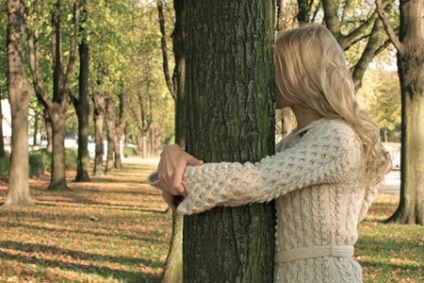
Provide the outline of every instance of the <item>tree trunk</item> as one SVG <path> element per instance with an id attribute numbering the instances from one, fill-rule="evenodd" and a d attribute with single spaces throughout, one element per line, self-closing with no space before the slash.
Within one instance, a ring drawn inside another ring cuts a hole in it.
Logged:
<path id="1" fill-rule="evenodd" d="M 212 1 L 199 1 L 185 1 L 186 18 L 184 30 L 190 35 L 186 39 L 186 76 L 184 93 L 188 107 L 186 145 L 187 151 L 206 162 L 235 161 L 244 162 L 248 161 L 255 162 L 274 152 L 274 116 L 273 107 L 274 81 L 272 55 L 275 3 L 271 1 L 224 1 L 217 5 Z M 273 203 L 257 204 L 234 208 L 225 208 L 219 207 L 204 213 L 184 218 L 183 243 L 183 282 L 273 282 L 275 209 Z"/>
<path id="2" fill-rule="evenodd" d="M 39 113 L 41 112 L 39 112 L 34 115 L 33 136 L 33 146 L 38 145 L 39 141 L 38 140 L 39 122 Z"/>
<path id="3" fill-rule="evenodd" d="M 12 124 L 11 156 L 10 163 L 8 193 L 4 204 L 5 206 L 20 205 L 32 205 L 34 204 L 31 198 L 28 183 L 29 176 L 28 167 L 29 162 L 28 147 L 28 121 L 29 101 L 33 91 L 26 77 L 24 63 L 24 48 L 25 16 L 26 0 L 8 0 L 6 4 L 8 17 L 7 33 L 8 63 L 8 83 L 9 99 L 11 108 Z"/>
<path id="4" fill-rule="evenodd" d="M 5 146 L 4 148 L 4 143 L 3 126 L 2 128 L 3 122 L 3 114 L 2 109 L 1 96 L 0 99 L 0 158 L 4 158 L 6 157 Z"/>
<path id="5" fill-rule="evenodd" d="M 124 87 L 122 83 L 121 85 L 121 89 L 118 95 L 119 104 L 118 109 L 119 113 L 118 114 L 118 118 L 116 122 L 115 129 L 114 141 L 115 145 L 114 149 L 115 159 L 115 168 L 119 169 L 122 168 L 122 160 L 121 151 L 122 153 L 121 142 L 123 137 L 123 133 L 124 129 L 126 126 L 124 119 L 125 103 L 124 98 Z"/>
<path id="6" fill-rule="evenodd" d="M 94 121 L 95 141 L 95 156 L 93 172 L 94 176 L 104 175 L 103 162 L 104 153 L 103 140 L 103 133 L 104 115 L 105 117 L 104 108 L 104 97 L 99 93 L 95 93 L 93 96 L 94 109 L 94 113 L 93 117 Z"/>
<path id="7" fill-rule="evenodd" d="M 183 241 L 182 242 L 183 229 L 183 217 L 172 212 L 173 216 L 173 226 L 172 224 L 173 231 L 172 235 L 169 249 L 166 261 L 163 272 L 162 283 L 182 283 L 182 271 L 183 267 L 182 258 L 182 247 Z"/>
<path id="8" fill-rule="evenodd" d="M 175 20 L 175 27 L 173 33 L 173 48 L 175 61 L 175 65 L 173 75 L 173 82 L 176 105 L 175 130 L 175 139 L 176 143 L 185 148 L 186 119 L 185 118 L 186 110 L 185 112 L 186 103 L 184 95 L 185 65 L 185 35 L 183 22 L 185 18 L 184 0 L 174 0 Z M 167 257 L 163 272 L 162 283 L 182 283 L 183 275 L 182 269 L 183 267 L 182 258 L 183 216 L 177 214 L 172 212 L 173 223 L 172 228 L 172 235 Z"/>
<path id="9" fill-rule="evenodd" d="M 86 0 L 81 1 L 81 18 L 80 33 L 82 36 L 81 42 L 79 44 L 80 68 L 79 79 L 79 97 L 75 104 L 76 104 L 76 111 L 78 119 L 78 156 L 77 173 L 75 181 L 80 182 L 85 182 L 90 181 L 89 172 L 89 163 L 88 138 L 90 107 L 89 108 L 88 93 L 89 67 L 89 47 L 87 42 L 86 33 L 84 26 L 87 19 Z"/>
<path id="10" fill-rule="evenodd" d="M 122 135 L 122 130 L 120 126 L 119 125 L 115 127 L 114 144 L 114 151 L 115 163 L 114 167 L 117 169 L 118 169 L 122 168 L 121 145 Z"/>
<path id="11" fill-rule="evenodd" d="M 44 115 L 43 115 L 45 123 L 46 133 L 47 142 L 46 151 L 50 153 L 52 153 L 53 149 L 53 133 L 51 119 L 47 109 L 46 107 L 43 111 Z"/>
<path id="12" fill-rule="evenodd" d="M 405 224 L 418 224 L 423 225 L 424 221 L 424 152 L 423 148 L 424 138 L 424 127 L 421 125 L 424 120 L 424 58 L 423 54 L 424 42 L 424 20 L 422 16 L 424 13 L 424 2 L 418 0 L 400 1 L 400 24 L 399 39 L 402 45 L 397 55 L 398 63 L 398 71 L 401 85 L 402 103 L 401 176 L 401 190 L 399 207 L 394 214 L 387 221 Z"/>
<path id="13" fill-rule="evenodd" d="M 114 168 L 114 163 L 115 141 L 115 120 L 112 112 L 111 107 L 109 104 L 106 106 L 107 110 L 106 122 L 107 134 L 107 156 L 106 167 L 105 171 L 107 172 L 113 170 Z"/>
<path id="14" fill-rule="evenodd" d="M 53 143 L 51 177 L 50 184 L 48 190 L 56 191 L 61 190 L 69 190 L 66 181 L 65 154 L 65 148 L 64 144 L 65 134 L 65 122 L 66 116 L 59 104 L 53 102 L 53 107 L 49 109 L 49 113 L 51 118 L 52 123 L 53 137 Z"/>

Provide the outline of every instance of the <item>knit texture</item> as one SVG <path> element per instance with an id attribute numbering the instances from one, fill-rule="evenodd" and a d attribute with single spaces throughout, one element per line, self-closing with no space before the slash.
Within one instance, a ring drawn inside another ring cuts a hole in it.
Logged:
<path id="1" fill-rule="evenodd" d="M 353 246 L 358 239 L 357 224 L 364 216 L 373 196 L 366 195 L 365 181 L 363 177 L 363 154 L 361 145 L 355 132 L 348 124 L 340 120 L 319 119 L 302 129 L 291 134 L 276 146 L 277 152 L 274 156 L 264 158 L 259 163 L 209 163 L 201 166 L 187 167 L 183 181 L 188 195 L 177 209 L 178 213 L 188 215 L 202 212 L 216 206 L 237 206 L 255 202 L 267 202 L 275 198 L 277 207 L 275 282 L 316 282 L 362 282 L 361 266 L 351 258 L 352 254 L 343 251 L 347 249 L 353 252 Z"/>

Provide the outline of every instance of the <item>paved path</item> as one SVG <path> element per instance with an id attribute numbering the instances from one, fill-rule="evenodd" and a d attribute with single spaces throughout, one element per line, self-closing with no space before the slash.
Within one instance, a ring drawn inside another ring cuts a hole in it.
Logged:
<path id="1" fill-rule="evenodd" d="M 399 194 L 400 188 L 400 171 L 398 170 L 394 170 L 385 176 L 385 180 L 380 189 L 380 192 L 382 192 L 394 194 Z M 130 157 L 128 158 L 124 158 L 123 161 L 124 163 L 135 164 L 146 164 L 154 166 L 158 166 L 157 165 L 159 161 L 159 157 L 140 158 L 141 157 Z"/>
<path id="2" fill-rule="evenodd" d="M 398 170 L 392 170 L 390 173 L 385 176 L 385 180 L 384 183 L 380 189 L 381 192 L 396 194 L 399 194 L 400 190 L 400 171 Z"/>

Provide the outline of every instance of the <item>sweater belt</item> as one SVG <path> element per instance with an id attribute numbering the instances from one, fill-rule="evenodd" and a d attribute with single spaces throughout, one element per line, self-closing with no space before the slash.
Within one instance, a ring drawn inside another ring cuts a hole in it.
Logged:
<path id="1" fill-rule="evenodd" d="M 354 251 L 354 246 L 343 246 L 329 245 L 327 246 L 315 246 L 298 248 L 282 251 L 277 253 L 275 257 L 275 263 L 284 263 L 292 261 L 312 258 L 323 257 L 335 257 L 352 258 Z"/>

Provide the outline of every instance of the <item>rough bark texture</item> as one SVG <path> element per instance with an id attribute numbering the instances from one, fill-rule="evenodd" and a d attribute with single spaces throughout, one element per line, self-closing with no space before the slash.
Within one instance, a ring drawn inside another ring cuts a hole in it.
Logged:
<path id="1" fill-rule="evenodd" d="M 89 164 L 90 164 L 88 147 L 89 125 L 89 120 L 90 110 L 88 98 L 89 61 L 89 46 L 87 42 L 86 32 L 84 26 L 87 20 L 87 13 L 86 0 L 80 0 L 81 19 L 80 30 L 81 40 L 78 47 L 80 61 L 79 84 L 79 99 L 74 101 L 78 120 L 78 156 L 77 173 L 75 181 L 80 182 L 85 182 L 90 181 L 89 172 Z"/>
<path id="2" fill-rule="evenodd" d="M 387 220 L 405 224 L 418 224 L 423 225 L 424 221 L 424 128 L 421 124 L 424 120 L 424 58 L 423 54 L 424 48 L 424 2 L 419 0 L 412 0 L 410 1 L 400 1 L 400 29 L 398 41 L 396 39 L 392 40 L 398 49 L 397 60 L 398 58 L 398 71 L 400 80 L 402 97 L 402 129 L 401 170 L 401 193 L 399 207 L 392 217 Z"/>
<path id="3" fill-rule="evenodd" d="M 28 181 L 29 177 L 28 170 L 28 164 L 29 160 L 28 153 L 28 119 L 29 103 L 30 97 L 33 91 L 26 77 L 24 65 L 24 45 L 25 23 L 25 14 L 26 0 L 10 0 L 6 2 L 8 18 L 7 32 L 8 72 L 8 88 L 12 119 L 12 134 L 11 147 L 12 145 L 10 164 L 8 193 L 4 205 L 33 205 L 29 189 Z"/>
<path id="4" fill-rule="evenodd" d="M 68 190 L 67 181 L 66 183 L 65 152 L 64 140 L 65 136 L 65 128 L 66 112 L 64 112 L 62 107 L 57 103 L 53 103 L 53 107 L 49 108 L 49 111 L 52 123 L 53 142 L 52 151 L 52 165 L 51 172 L 52 170 L 51 178 L 48 190 Z"/>
<path id="5" fill-rule="evenodd" d="M 272 99 L 274 91 L 274 79 L 272 63 L 272 53 L 274 29 L 274 1 L 221 1 L 219 5 L 212 1 L 200 0 L 196 1 L 185 1 L 185 18 L 184 29 L 187 33 L 186 42 L 186 76 L 184 93 L 188 110 L 187 115 L 186 150 L 206 162 L 233 161 L 257 161 L 266 155 L 272 154 L 274 149 L 274 116 Z M 256 204 L 235 208 L 216 208 L 205 213 L 184 218 L 183 269 L 183 282 L 273 282 L 275 212 L 273 203 L 267 204 Z"/>

